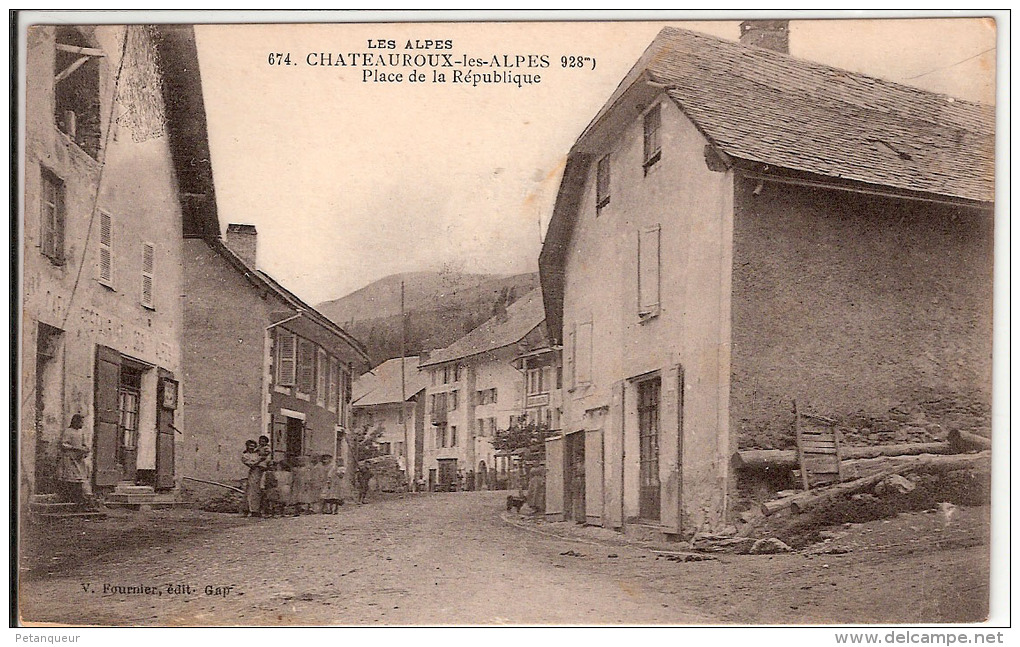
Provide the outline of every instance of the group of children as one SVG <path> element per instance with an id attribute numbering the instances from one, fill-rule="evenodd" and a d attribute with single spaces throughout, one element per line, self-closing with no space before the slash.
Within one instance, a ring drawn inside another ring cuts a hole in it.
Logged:
<path id="1" fill-rule="evenodd" d="M 305 514 L 336 514 L 346 498 L 344 474 L 339 465 L 333 462 L 332 456 L 325 454 L 311 457 L 300 456 L 269 463 L 269 469 L 262 475 L 262 516 L 286 516 L 288 512 L 294 516 Z"/>

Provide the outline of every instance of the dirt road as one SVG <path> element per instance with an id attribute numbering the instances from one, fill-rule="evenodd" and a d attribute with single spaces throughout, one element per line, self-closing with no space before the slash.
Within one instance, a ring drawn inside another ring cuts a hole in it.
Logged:
<path id="1" fill-rule="evenodd" d="M 987 605 L 987 547 L 941 535 L 938 551 L 923 544 L 869 552 L 863 544 L 850 553 L 824 555 L 722 556 L 712 561 L 677 563 L 642 548 L 555 537 L 505 523 L 500 516 L 503 493 L 478 492 L 410 496 L 342 509 L 341 514 L 223 523 L 221 514 L 184 512 L 210 516 L 211 529 L 137 547 L 128 546 L 51 571 L 28 573 L 21 585 L 22 616 L 26 621 L 105 625 L 568 624 L 814 623 L 976 621 Z M 136 513 L 138 521 L 166 525 L 169 534 L 175 521 L 164 512 Z"/>

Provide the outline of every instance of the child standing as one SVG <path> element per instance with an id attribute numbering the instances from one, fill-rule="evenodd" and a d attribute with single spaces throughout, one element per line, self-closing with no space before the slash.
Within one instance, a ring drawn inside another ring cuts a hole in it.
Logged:
<path id="1" fill-rule="evenodd" d="M 325 514 L 337 514 L 338 509 L 343 503 L 343 499 L 340 492 L 340 472 L 337 464 L 333 463 L 332 456 L 324 454 L 321 458 L 323 466 L 327 467 L 322 492 L 323 507 L 322 512 Z"/>
<path id="2" fill-rule="evenodd" d="M 309 474 L 306 457 L 302 456 L 296 456 L 294 461 L 291 496 L 294 507 L 294 516 L 300 515 L 307 507 L 309 502 L 308 495 Z"/>
<path id="3" fill-rule="evenodd" d="M 323 499 L 322 492 L 324 488 L 325 481 L 328 468 L 326 464 L 322 462 L 322 456 L 312 455 L 310 470 L 311 478 L 309 483 L 310 489 L 310 508 L 313 513 L 321 513 L 323 510 Z"/>

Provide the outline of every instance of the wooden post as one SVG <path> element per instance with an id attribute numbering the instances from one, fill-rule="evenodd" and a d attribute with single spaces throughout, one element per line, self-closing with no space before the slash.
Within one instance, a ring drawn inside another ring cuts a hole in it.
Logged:
<path id="1" fill-rule="evenodd" d="M 795 418 L 795 429 L 798 459 L 801 475 L 802 486 L 805 491 L 809 489 L 809 482 L 807 470 L 805 464 L 805 459 L 803 445 L 802 433 L 800 423 L 800 414 L 796 399 L 793 399 L 793 411 Z"/>

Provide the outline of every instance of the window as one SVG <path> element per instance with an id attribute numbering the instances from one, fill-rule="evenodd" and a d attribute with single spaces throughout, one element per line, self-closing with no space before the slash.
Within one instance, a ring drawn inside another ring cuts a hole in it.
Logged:
<path id="1" fill-rule="evenodd" d="M 658 104 L 644 115 L 644 156 L 643 167 L 646 175 L 651 167 L 661 159 L 661 143 L 660 139 L 661 121 L 661 113 L 660 106 Z"/>
<path id="2" fill-rule="evenodd" d="M 610 200 L 610 156 L 607 154 L 600 159 L 597 164 L 596 183 L 596 199 L 597 215 L 603 208 L 609 204 Z"/>
<path id="3" fill-rule="evenodd" d="M 574 347 L 573 351 L 574 361 L 574 386 L 592 383 L 592 332 L 593 326 L 592 322 L 586 322 L 577 325 L 574 337 Z"/>
<path id="4" fill-rule="evenodd" d="M 381 455 L 391 455 L 391 442 L 379 442 L 378 445 L 379 451 Z"/>
<path id="5" fill-rule="evenodd" d="M 458 405 L 458 391 L 454 390 L 449 393 L 448 403 L 449 405 L 448 411 L 453 411 L 457 409 Z"/>
<path id="6" fill-rule="evenodd" d="M 498 403 L 498 397 L 497 390 L 495 387 L 491 389 L 491 403 L 495 404 Z"/>
<path id="7" fill-rule="evenodd" d="M 478 435 L 482 437 L 486 436 L 486 423 L 485 419 L 477 419 L 476 422 L 478 433 Z"/>
<path id="8" fill-rule="evenodd" d="M 113 287 L 112 274 L 112 214 L 101 210 L 99 213 L 99 262 L 97 270 L 97 278 L 100 283 L 109 287 Z"/>
<path id="9" fill-rule="evenodd" d="M 548 393 L 548 387 L 545 372 L 546 369 L 540 368 L 532 368 L 527 371 L 526 379 L 527 383 L 527 395 L 533 395 Z"/>
<path id="10" fill-rule="evenodd" d="M 155 246 L 151 243 L 143 243 L 142 265 L 141 276 L 141 305 L 146 308 L 150 309 L 154 309 L 154 280 Z"/>
<path id="11" fill-rule="evenodd" d="M 74 27 L 57 28 L 54 64 L 54 118 L 57 128 L 82 150 L 93 158 L 97 158 L 101 139 L 99 81 L 99 58 L 104 55 L 102 50 L 90 47 L 84 36 Z"/>
<path id="12" fill-rule="evenodd" d="M 659 454 L 659 411 L 660 379 L 656 378 L 638 383 L 639 476 L 640 483 L 639 496 L 639 514 L 641 518 L 658 520 L 660 511 Z"/>
<path id="13" fill-rule="evenodd" d="M 638 313 L 640 317 L 645 318 L 653 317 L 659 313 L 660 285 L 660 226 L 640 230 L 638 241 Z"/>
<path id="14" fill-rule="evenodd" d="M 297 386 L 298 393 L 308 396 L 311 394 L 314 386 L 314 376 L 316 349 L 315 344 L 308 340 L 299 338 L 298 343 Z"/>
<path id="15" fill-rule="evenodd" d="M 430 373 L 431 381 L 431 385 L 435 387 L 437 380 L 437 371 L 435 370 L 431 370 Z"/>
<path id="16" fill-rule="evenodd" d="M 454 382 L 458 382 L 462 379 L 463 373 L 463 368 L 461 364 L 457 364 L 454 369 Z"/>
<path id="17" fill-rule="evenodd" d="M 316 403 L 321 407 L 325 407 L 326 402 L 328 377 L 327 378 L 328 368 L 328 356 L 322 348 L 317 348 L 316 375 Z"/>
<path id="18" fill-rule="evenodd" d="M 562 389 L 562 384 L 563 370 L 562 366 L 556 366 L 556 384 L 555 389 Z"/>
<path id="19" fill-rule="evenodd" d="M 489 436 L 495 436 L 496 430 L 496 420 L 493 416 L 488 419 L 489 432 Z"/>
<path id="20" fill-rule="evenodd" d="M 450 447 L 457 447 L 457 426 L 450 426 Z"/>
<path id="21" fill-rule="evenodd" d="M 64 241 L 65 219 L 64 182 L 54 174 L 46 169 L 42 169 L 41 178 L 42 189 L 41 200 L 41 219 L 40 246 L 42 253 L 46 256 L 55 264 L 61 265 L 64 261 Z"/>
<path id="22" fill-rule="evenodd" d="M 276 334 L 276 384 L 282 386 L 293 386 L 295 382 L 296 368 L 296 347 L 297 337 L 293 333 L 278 327 Z"/>
<path id="23" fill-rule="evenodd" d="M 477 390 L 476 395 L 479 405 L 493 404 L 497 402 L 497 392 L 496 388 Z"/>

